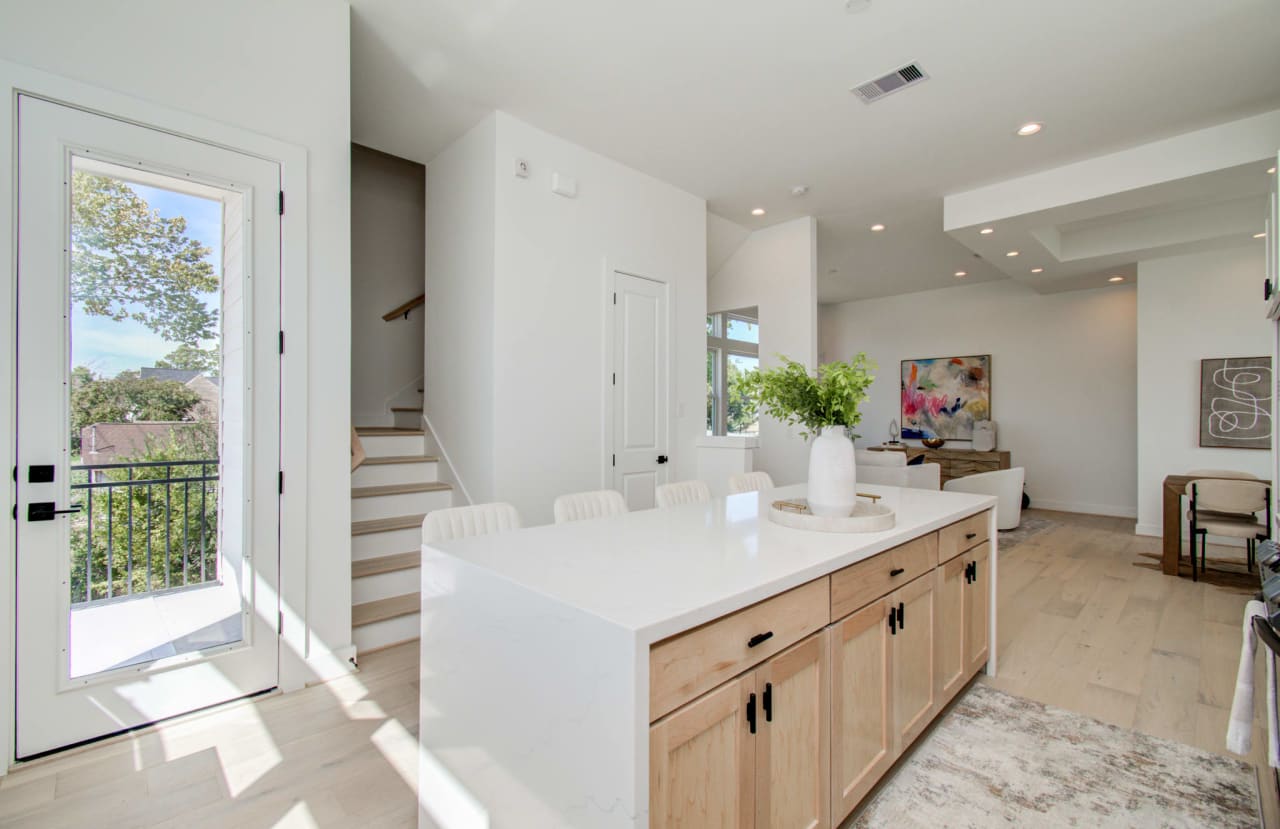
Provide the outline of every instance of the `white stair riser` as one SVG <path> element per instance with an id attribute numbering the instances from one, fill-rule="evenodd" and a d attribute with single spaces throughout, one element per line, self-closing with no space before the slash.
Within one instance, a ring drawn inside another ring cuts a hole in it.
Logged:
<path id="1" fill-rule="evenodd" d="M 389 572 L 354 579 L 352 583 L 352 604 L 360 604 L 386 598 L 418 592 L 420 588 L 420 568 L 413 568 Z"/>
<path id="2" fill-rule="evenodd" d="M 415 429 L 422 428 L 422 412 L 392 412 L 395 428 L 408 428 Z"/>
<path id="3" fill-rule="evenodd" d="M 438 480 L 438 463 L 434 461 L 426 462 L 383 464 L 372 465 L 366 464 L 360 466 L 352 474 L 352 487 L 359 487 L 432 482 Z"/>
<path id="4" fill-rule="evenodd" d="M 360 439 L 367 457 L 380 457 L 424 454 L 424 439 L 422 435 L 361 435 Z"/>
<path id="5" fill-rule="evenodd" d="M 352 560 L 361 560 L 396 553 L 420 549 L 422 542 L 421 526 L 414 526 L 406 529 L 352 536 Z"/>
<path id="6" fill-rule="evenodd" d="M 383 621 L 356 627 L 352 631 L 353 639 L 359 653 L 420 637 L 420 614 L 415 613 Z"/>
<path id="7" fill-rule="evenodd" d="M 377 496 L 352 499 L 352 521 L 360 521 L 387 518 L 423 513 L 436 509 L 446 508 L 452 505 L 452 493 L 448 490 L 429 491 Z"/>

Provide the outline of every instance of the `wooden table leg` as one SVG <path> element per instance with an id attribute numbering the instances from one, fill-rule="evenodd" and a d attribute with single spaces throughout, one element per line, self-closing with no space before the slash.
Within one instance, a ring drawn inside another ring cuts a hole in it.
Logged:
<path id="1" fill-rule="evenodd" d="M 1166 481 L 1162 486 L 1163 508 L 1163 520 L 1162 535 L 1163 539 L 1162 572 L 1168 575 L 1178 575 L 1181 543 L 1181 492 Z"/>

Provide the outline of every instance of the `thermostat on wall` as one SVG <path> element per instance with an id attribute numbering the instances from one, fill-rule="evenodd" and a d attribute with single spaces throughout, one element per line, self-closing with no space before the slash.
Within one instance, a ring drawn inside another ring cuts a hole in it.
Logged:
<path id="1" fill-rule="evenodd" d="M 552 182 L 552 192 L 570 198 L 576 197 L 577 193 L 577 184 L 574 178 L 558 173 L 553 173 Z"/>

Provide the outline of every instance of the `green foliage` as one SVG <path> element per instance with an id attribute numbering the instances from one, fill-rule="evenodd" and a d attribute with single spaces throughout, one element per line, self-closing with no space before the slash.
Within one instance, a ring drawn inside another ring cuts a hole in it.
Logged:
<path id="1" fill-rule="evenodd" d="M 207 374 L 218 374 L 220 367 L 220 358 L 218 346 L 206 349 L 184 343 L 163 358 L 155 362 L 155 367 L 197 371 Z"/>
<path id="2" fill-rule="evenodd" d="M 120 423 L 144 421 L 177 421 L 190 419 L 202 397 L 179 382 L 140 378 L 138 372 L 126 371 L 112 379 L 94 378 L 86 368 L 78 367 L 72 371 L 72 388 L 70 400 L 73 449 L 79 450 L 79 437 L 81 428 L 94 423 Z"/>
<path id="3" fill-rule="evenodd" d="M 142 453 L 119 462 L 210 460 L 209 464 L 190 463 L 166 467 L 138 467 L 98 471 L 98 482 L 123 485 L 94 487 L 92 501 L 84 489 L 74 490 L 85 509 L 73 517 L 71 528 L 71 602 L 76 602 L 147 591 L 200 583 L 202 561 L 205 581 L 216 579 L 218 481 L 190 480 L 218 476 L 216 427 L 209 423 L 180 424 L 163 438 L 149 438 Z M 75 470 L 72 483 L 88 483 L 87 472 Z M 142 480 L 156 482 L 150 485 L 127 485 Z M 109 583 L 107 568 L 108 559 L 112 563 Z"/>
<path id="4" fill-rule="evenodd" d="M 858 408 L 867 395 L 867 390 L 875 378 L 871 372 L 876 366 L 861 352 L 848 362 L 834 362 L 820 366 L 816 376 L 811 376 L 803 364 L 781 356 L 782 366 L 747 375 L 748 390 L 770 416 L 787 423 L 804 425 L 806 437 L 828 426 L 854 427 L 861 419 Z"/>
<path id="5" fill-rule="evenodd" d="M 218 290 L 219 278 L 208 259 L 212 251 L 187 235 L 185 218 L 163 218 L 124 182 L 110 177 L 75 171 L 72 184 L 72 252 L 71 282 L 72 300 L 91 315 L 108 317 L 117 321 L 133 319 L 169 341 L 193 346 L 216 335 L 217 310 L 208 308 L 200 295 Z"/>
<path id="6" fill-rule="evenodd" d="M 726 425 L 728 434 L 742 434 L 751 431 L 751 427 L 758 423 L 759 405 L 752 395 L 752 378 L 758 371 L 744 371 L 731 361 L 727 362 L 727 394 Z"/>

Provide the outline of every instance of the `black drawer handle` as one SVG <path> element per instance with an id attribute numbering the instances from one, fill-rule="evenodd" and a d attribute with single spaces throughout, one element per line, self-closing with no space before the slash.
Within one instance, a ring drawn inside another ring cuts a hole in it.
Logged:
<path id="1" fill-rule="evenodd" d="M 753 648 L 761 644 L 774 636 L 773 631 L 768 631 L 753 636 L 749 639 L 747 645 L 749 648 Z"/>
<path id="2" fill-rule="evenodd" d="M 898 576 L 905 572 L 905 568 L 895 568 L 890 571 L 889 575 L 892 577 Z"/>
<path id="3" fill-rule="evenodd" d="M 971 540 L 977 537 L 977 532 L 969 532 L 965 534 L 965 540 Z"/>

